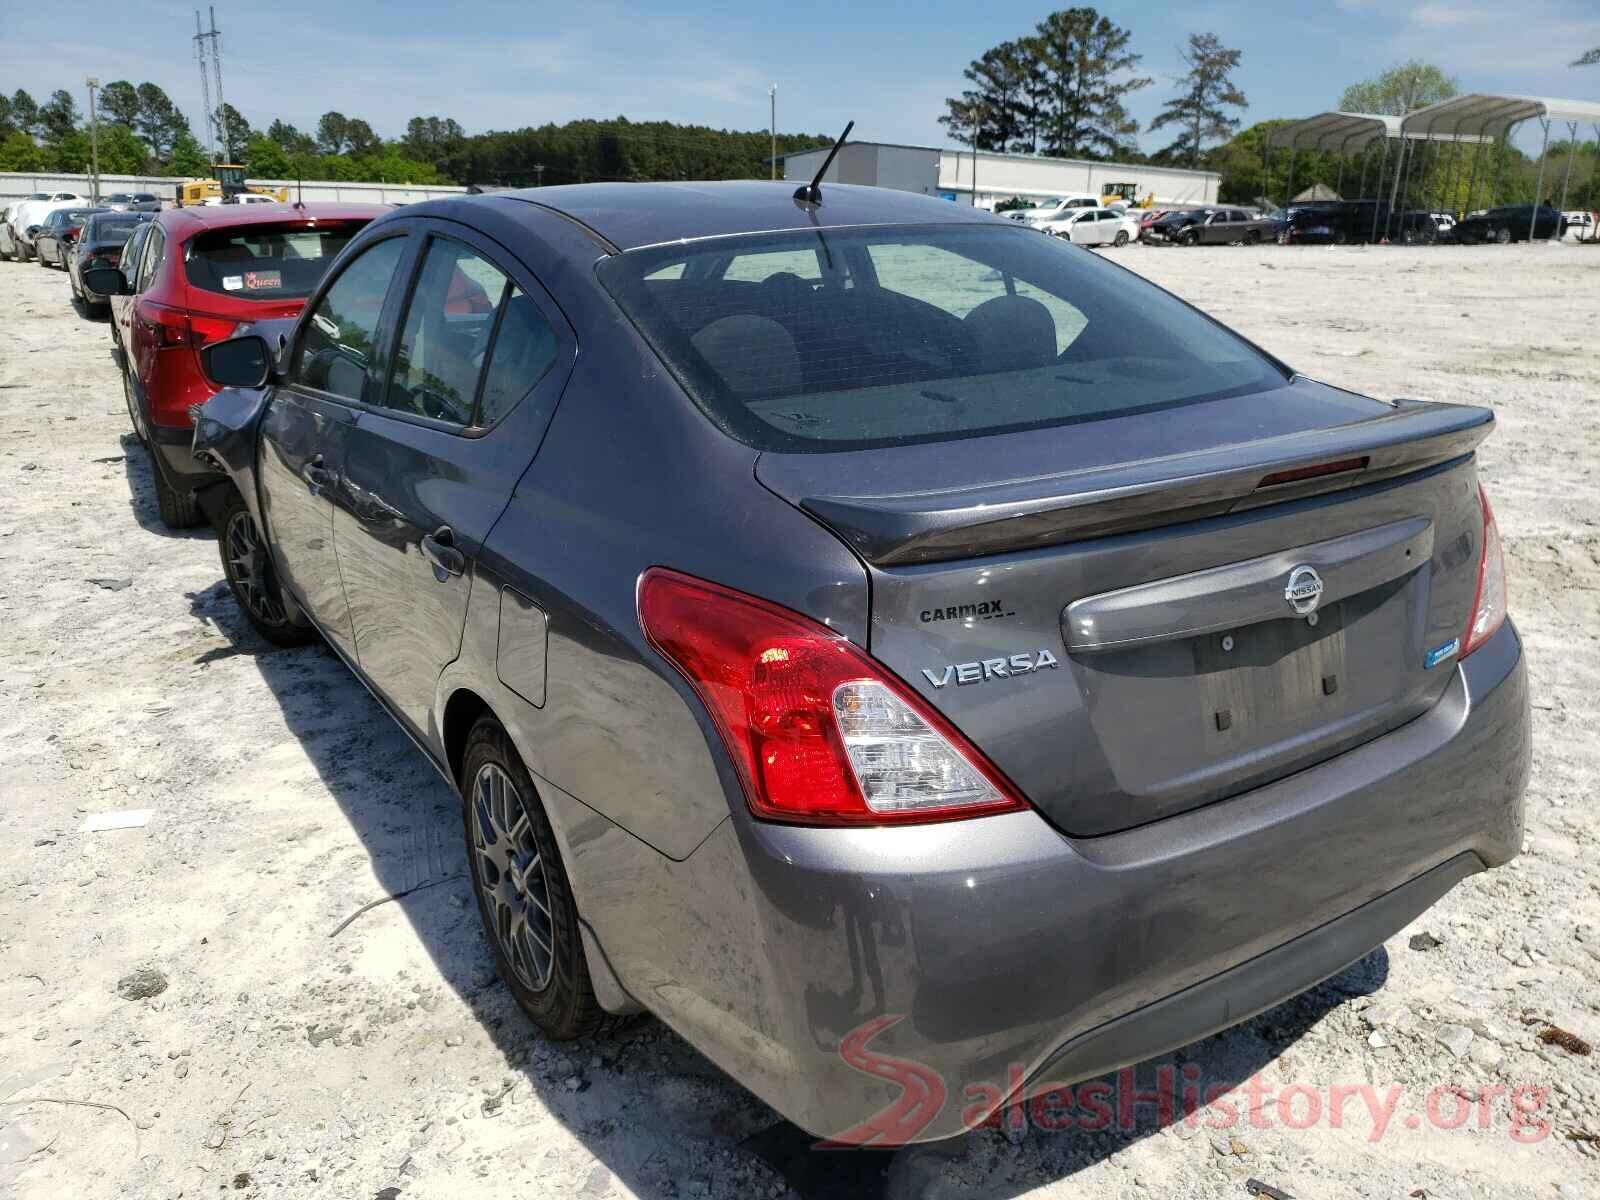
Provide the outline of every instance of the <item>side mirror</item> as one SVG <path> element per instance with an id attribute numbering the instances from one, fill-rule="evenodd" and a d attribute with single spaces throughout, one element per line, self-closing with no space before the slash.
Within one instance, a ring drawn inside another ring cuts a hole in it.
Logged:
<path id="1" fill-rule="evenodd" d="M 223 387 L 259 388 L 265 385 L 272 375 L 272 354 L 266 340 L 257 335 L 243 335 L 207 345 L 200 352 L 201 365 L 206 375 L 214 382 Z"/>
<path id="2" fill-rule="evenodd" d="M 100 296 L 117 296 L 131 294 L 131 286 L 121 269 L 116 267 L 94 267 L 82 272 L 82 285 L 89 291 Z"/>

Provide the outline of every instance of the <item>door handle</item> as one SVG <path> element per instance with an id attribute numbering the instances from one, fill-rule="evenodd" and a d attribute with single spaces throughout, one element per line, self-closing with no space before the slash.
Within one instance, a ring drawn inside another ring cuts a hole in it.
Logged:
<path id="1" fill-rule="evenodd" d="M 319 495 L 332 488 L 334 480 L 333 473 L 321 465 L 324 461 L 322 455 L 318 454 L 302 467 L 301 475 L 309 490 L 314 495 Z"/>
<path id="2" fill-rule="evenodd" d="M 422 536 L 419 545 L 422 555 L 432 566 L 435 579 L 442 583 L 447 582 L 450 577 L 459 576 L 464 572 L 465 562 L 464 555 L 454 547 L 453 531 L 447 526 L 441 526 L 434 534 Z"/>

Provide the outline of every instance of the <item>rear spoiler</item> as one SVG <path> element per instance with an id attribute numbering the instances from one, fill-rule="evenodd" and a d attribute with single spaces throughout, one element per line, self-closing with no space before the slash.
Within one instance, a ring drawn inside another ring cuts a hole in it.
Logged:
<path id="1" fill-rule="evenodd" d="M 1174 456 L 952 491 L 866 497 L 818 496 L 803 498 L 800 506 L 831 528 L 869 562 L 884 565 L 914 564 L 999 553 L 1105 536 L 1220 515 L 1393 478 L 1468 455 L 1493 430 L 1494 414 L 1486 408 L 1399 399 L 1390 413 L 1364 421 Z"/>

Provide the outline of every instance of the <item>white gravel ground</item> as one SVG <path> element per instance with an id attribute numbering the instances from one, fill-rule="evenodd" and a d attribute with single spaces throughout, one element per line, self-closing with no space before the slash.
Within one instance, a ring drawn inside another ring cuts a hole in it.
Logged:
<path id="1" fill-rule="evenodd" d="M 1251 1177 L 1299 1198 L 1600 1195 L 1600 1116 L 1600 1055 L 1580 1056 L 1537 1039 L 1549 1023 L 1600 1043 L 1600 891 L 1594 811 L 1600 740 L 1600 249 L 1567 247 L 1126 250 L 1107 254 L 1198 303 L 1311 375 L 1363 391 L 1494 405 L 1500 423 L 1481 460 L 1507 546 L 1513 611 L 1525 638 L 1534 687 L 1536 752 L 1524 854 L 1506 869 L 1472 879 L 1385 948 L 1319 989 L 1172 1059 L 1234 1089 L 1196 1123 L 1157 1131 L 1150 1111 L 1132 1132 L 978 1133 L 951 1148 L 890 1156 L 809 1153 L 807 1140 L 652 1020 L 611 1041 L 555 1046 L 537 1038 L 496 980 L 470 906 L 455 800 L 357 682 L 323 649 L 276 651 L 248 633 L 225 591 L 211 534 L 172 535 L 157 523 L 147 458 L 130 436 L 105 323 L 75 314 L 61 273 L 0 262 L 0 1128 L 0 1196 L 99 1198 L 206 1196 L 857 1196 L 1244 1197 Z M 1332 1122 L 1330 1088 L 1401 1089 L 1381 1137 L 1360 1098 Z M 1316 1092 L 1324 1112 L 1308 1129 L 1286 1128 L 1275 1099 L 1292 1083 Z M 90 815 L 149 808 L 143 828 L 80 833 Z M 141 966 L 161 973 L 164 991 L 129 1001 L 117 985 Z M 1513 1138 L 1509 1092 L 1520 1085 L 1532 1122 Z M 365 903 L 422 884 L 428 886 L 333 930 Z"/>

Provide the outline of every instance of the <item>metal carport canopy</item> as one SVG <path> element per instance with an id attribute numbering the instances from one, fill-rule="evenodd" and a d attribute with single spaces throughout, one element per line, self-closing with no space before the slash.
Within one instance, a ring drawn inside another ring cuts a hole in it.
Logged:
<path id="1" fill-rule="evenodd" d="M 1485 137 L 1504 137 L 1513 126 L 1530 119 L 1600 123 L 1600 102 L 1512 95 L 1468 94 L 1418 110 L 1405 117 L 1400 124 L 1406 137 L 1416 137 L 1470 140 L 1475 135 Z"/>
<path id="2" fill-rule="evenodd" d="M 1363 148 L 1379 138 L 1398 138 L 1401 131 L 1401 118 L 1385 115 L 1330 111 L 1283 126 L 1270 132 L 1265 143 L 1269 147 L 1287 147 L 1292 149 L 1325 150 L 1332 148 L 1344 153 L 1353 148 Z"/>

